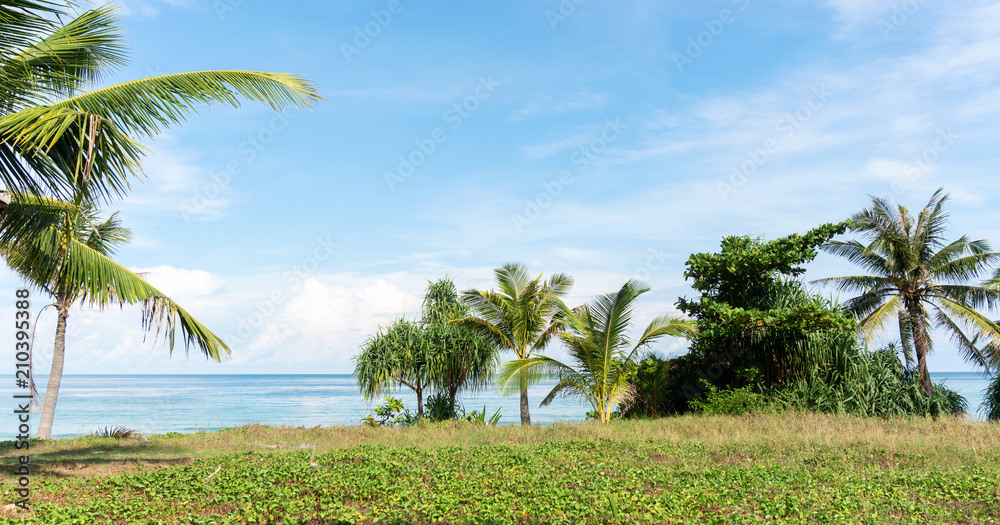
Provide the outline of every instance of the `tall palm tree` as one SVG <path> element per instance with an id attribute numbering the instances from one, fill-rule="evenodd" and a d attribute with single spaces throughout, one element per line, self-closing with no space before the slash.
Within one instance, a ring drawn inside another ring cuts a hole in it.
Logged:
<path id="1" fill-rule="evenodd" d="M 593 408 L 599 421 L 608 424 L 613 410 L 620 405 L 627 406 L 635 394 L 635 390 L 628 380 L 641 358 L 640 352 L 662 336 L 673 336 L 691 338 L 696 334 L 696 324 L 683 316 L 665 315 L 654 318 L 633 345 L 629 332 L 636 298 L 649 290 L 631 279 L 616 292 L 600 296 L 588 304 L 571 311 L 564 311 L 561 318 L 566 330 L 558 335 L 568 349 L 573 364 L 564 363 L 547 356 L 538 356 L 510 361 L 503 366 L 497 382 L 507 389 L 516 378 L 527 375 L 558 378 L 558 382 L 542 402 L 542 406 L 548 405 L 559 393 L 586 398 Z"/>
<path id="2" fill-rule="evenodd" d="M 0 182 L 10 192 L 53 196 L 68 201 L 86 186 L 89 198 L 121 196 L 128 190 L 130 180 L 141 171 L 140 162 L 146 151 L 137 139 L 153 137 L 170 124 L 178 124 L 201 104 L 219 103 L 238 106 L 241 98 L 265 102 L 277 111 L 292 107 L 306 107 L 321 99 L 314 85 L 294 75 L 234 70 L 220 70 L 163 75 L 85 91 L 98 85 L 104 76 L 127 64 L 127 51 L 113 6 L 98 7 L 73 16 L 71 3 L 34 0 L 2 0 L 0 4 Z"/>
<path id="3" fill-rule="evenodd" d="M 852 230 L 861 234 L 868 244 L 855 240 L 830 242 L 821 247 L 827 252 L 844 257 L 868 271 L 868 275 L 833 277 L 816 281 L 832 285 L 843 291 L 856 292 L 860 295 L 844 303 L 844 307 L 854 312 L 860 320 L 859 328 L 869 340 L 884 331 L 893 320 L 897 321 L 901 340 L 908 363 L 912 362 L 911 354 L 915 351 L 923 392 L 929 396 L 933 390 L 925 358 L 934 346 L 929 334 L 932 328 L 941 328 L 949 332 L 964 358 L 987 369 L 996 369 L 1000 364 L 1000 326 L 977 310 L 984 308 L 993 308 L 1000 299 L 1000 291 L 992 287 L 965 284 L 988 272 L 1000 258 L 984 240 L 970 240 L 966 235 L 948 244 L 944 239 L 948 218 L 943 206 L 948 197 L 940 188 L 916 217 L 903 206 L 894 206 L 882 198 L 872 198 L 872 206 L 852 216 Z"/>
<path id="4" fill-rule="evenodd" d="M 512 351 L 518 360 L 527 359 L 544 350 L 551 339 L 562 327 L 557 318 L 558 314 L 566 309 L 561 299 L 573 285 L 573 278 L 564 274 L 556 274 L 543 283 L 541 274 L 533 280 L 524 265 L 517 263 L 507 263 L 494 271 L 500 291 L 482 291 L 471 289 L 462 293 L 462 302 L 469 307 L 473 315 L 452 321 L 466 327 L 488 339 L 499 349 Z M 538 379 L 528 374 L 518 374 L 517 386 L 520 392 L 520 415 L 522 425 L 530 425 L 530 417 L 527 390 L 531 383 Z"/>
<path id="5" fill-rule="evenodd" d="M 187 351 L 191 345 L 197 346 L 205 356 L 218 361 L 230 351 L 222 340 L 210 331 L 185 310 L 138 275 L 115 261 L 112 257 L 118 248 L 130 240 L 131 232 L 122 227 L 116 213 L 102 220 L 97 209 L 84 199 L 81 192 L 75 202 L 71 203 L 35 196 L 16 194 L 11 198 L 0 218 L 0 229 L 14 222 L 30 218 L 38 223 L 39 216 L 52 218 L 45 228 L 37 228 L 33 234 L 0 243 L 0 253 L 10 267 L 27 281 L 53 298 L 53 305 L 58 313 L 51 371 L 47 385 L 37 438 L 50 438 L 64 363 L 66 326 L 70 308 L 80 302 L 101 309 L 111 305 L 139 304 L 142 308 L 142 326 L 145 331 L 155 331 L 157 339 L 163 331 L 165 344 L 173 351 L 178 326 Z M 57 209 L 62 211 L 57 214 L 50 213 Z"/>

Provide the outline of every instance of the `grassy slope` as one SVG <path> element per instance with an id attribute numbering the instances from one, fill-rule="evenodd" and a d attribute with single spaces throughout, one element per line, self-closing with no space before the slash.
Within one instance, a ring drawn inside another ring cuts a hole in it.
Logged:
<path id="1" fill-rule="evenodd" d="M 1000 426 L 951 420 L 868 420 L 845 417 L 788 413 L 739 417 L 687 417 L 645 422 L 621 422 L 605 427 L 593 424 L 486 428 L 460 424 L 426 425 L 405 429 L 332 428 L 312 429 L 245 427 L 208 434 L 154 436 L 147 442 L 86 438 L 32 444 L 34 512 L 11 523 L 336 523 L 372 522 L 425 523 L 447 522 L 506 523 L 757 523 L 995 523 L 1000 520 Z M 4 444 L 0 498 L 11 503 L 14 449 Z"/>

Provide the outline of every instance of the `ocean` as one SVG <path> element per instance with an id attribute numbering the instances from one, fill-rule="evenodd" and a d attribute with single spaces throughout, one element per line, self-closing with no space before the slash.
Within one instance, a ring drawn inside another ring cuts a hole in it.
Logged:
<path id="1" fill-rule="evenodd" d="M 344 375 L 65 375 L 62 381 L 53 429 L 53 437 L 70 437 L 90 434 L 101 428 L 119 426 L 137 430 L 146 435 L 171 432 L 209 431 L 253 423 L 309 427 L 359 424 L 378 402 L 369 404 L 360 395 L 353 376 Z M 553 384 L 539 384 L 528 390 L 532 423 L 549 424 L 560 421 L 583 421 L 590 406 L 575 398 L 558 397 L 547 407 L 538 406 Z M 518 396 L 502 397 L 489 390 L 475 394 L 460 395 L 459 402 L 469 411 L 486 409 L 489 417 L 499 408 L 501 412 L 500 424 L 519 424 L 519 400 Z M 973 416 L 977 417 L 988 377 L 974 372 L 932 373 L 934 382 L 942 381 L 966 397 Z M 416 411 L 416 396 L 404 388 L 393 395 L 403 400 L 406 407 Z M 36 376 L 36 385 L 43 392 L 48 377 Z M 32 430 L 37 429 L 40 408 L 32 419 Z"/>

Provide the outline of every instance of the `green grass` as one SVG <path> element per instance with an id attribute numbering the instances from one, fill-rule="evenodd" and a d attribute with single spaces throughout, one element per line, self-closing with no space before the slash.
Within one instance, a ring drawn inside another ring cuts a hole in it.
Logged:
<path id="1" fill-rule="evenodd" d="M 487 427 L 450 423 L 403 429 L 340 428 L 302 429 L 252 426 L 212 433 L 152 436 L 147 443 L 92 437 L 32 444 L 34 511 L 8 523 L 285 523 L 777 523 L 997 523 L 1000 519 L 1000 425 L 963 422 L 951 419 L 868 419 L 787 412 L 779 415 L 686 417 L 654 421 L 626 421 L 603 427 L 595 424 L 555 425 L 548 427 Z M 2 447 L 4 477 L 1 492 L 4 503 L 13 501 L 11 475 L 14 451 L 8 443 Z"/>

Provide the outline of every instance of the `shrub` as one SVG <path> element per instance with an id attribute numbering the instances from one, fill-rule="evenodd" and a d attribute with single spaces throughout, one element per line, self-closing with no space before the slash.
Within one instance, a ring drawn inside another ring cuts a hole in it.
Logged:
<path id="1" fill-rule="evenodd" d="M 700 414 L 739 415 L 749 413 L 757 413 L 773 410 L 766 394 L 754 391 L 750 386 L 735 389 L 719 390 L 714 385 L 707 385 L 708 393 L 701 399 L 692 400 L 690 404 L 693 411 Z"/>

